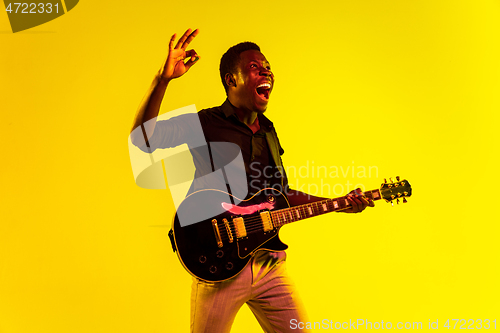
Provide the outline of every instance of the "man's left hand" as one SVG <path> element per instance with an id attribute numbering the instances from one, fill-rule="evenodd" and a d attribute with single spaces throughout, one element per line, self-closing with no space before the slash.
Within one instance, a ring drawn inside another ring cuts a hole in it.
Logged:
<path id="1" fill-rule="evenodd" d="M 372 199 L 369 198 L 364 195 L 360 188 L 357 188 L 349 193 L 346 197 L 352 206 L 351 208 L 344 210 L 343 211 L 343 212 L 350 213 L 358 213 L 362 211 L 367 207 L 374 207 L 374 203 Z"/>

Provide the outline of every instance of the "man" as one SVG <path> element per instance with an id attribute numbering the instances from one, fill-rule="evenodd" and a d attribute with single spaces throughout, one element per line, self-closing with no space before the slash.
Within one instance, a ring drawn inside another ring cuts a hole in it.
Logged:
<path id="1" fill-rule="evenodd" d="M 232 47 L 222 56 L 220 68 L 221 79 L 228 98 L 220 107 L 203 110 L 198 113 L 206 142 L 232 142 L 239 146 L 244 161 L 248 187 L 247 192 L 251 195 L 263 188 L 280 186 L 280 190 L 285 193 L 291 206 L 325 199 L 289 189 L 280 156 L 283 152 L 272 123 L 264 116 L 274 84 L 274 77 L 269 63 L 256 44 L 245 42 Z M 194 277 L 191 300 L 191 332 L 228 332 L 240 307 L 245 303 L 249 306 L 265 332 L 298 332 L 290 327 L 290 320 L 307 321 L 304 309 L 285 270 L 285 252 L 256 251 L 248 265 L 235 277 L 222 282 L 210 283 Z M 149 150 L 174 146 L 190 139 L 189 128 L 182 120 L 155 122 L 167 87 L 172 80 L 185 74 L 200 58 L 194 50 L 185 51 L 189 44 L 198 34 L 198 30 L 188 29 L 174 46 L 176 34 L 170 40 L 168 57 L 159 71 L 141 104 L 132 129 L 142 126 L 146 139 L 136 136 L 141 131 L 135 131 L 131 141 L 144 149 L 144 140 Z M 204 161 L 199 151 L 191 149 L 197 170 L 190 193 L 208 186 L 201 181 L 208 170 L 201 170 L 214 161 Z M 357 189 L 347 196 L 352 206 L 344 212 L 357 213 L 374 204 L 367 198 Z M 211 151 L 211 155 L 224 154 L 224 152 Z"/>

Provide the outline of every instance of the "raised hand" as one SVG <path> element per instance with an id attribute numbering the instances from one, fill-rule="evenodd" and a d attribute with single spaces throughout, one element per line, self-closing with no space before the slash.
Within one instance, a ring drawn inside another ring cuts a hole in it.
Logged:
<path id="1" fill-rule="evenodd" d="M 186 51 L 186 49 L 190 43 L 199 33 L 198 29 L 192 31 L 192 29 L 188 29 L 178 41 L 174 48 L 175 34 L 171 37 L 169 44 L 169 52 L 168 56 L 159 72 L 160 78 L 168 81 L 180 77 L 189 70 L 192 65 L 198 61 L 199 57 L 194 49 Z"/>

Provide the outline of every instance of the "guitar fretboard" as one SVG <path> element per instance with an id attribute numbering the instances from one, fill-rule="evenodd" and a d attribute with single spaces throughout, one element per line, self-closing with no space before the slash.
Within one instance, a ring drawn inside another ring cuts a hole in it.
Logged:
<path id="1" fill-rule="evenodd" d="M 271 214 L 272 220 L 274 227 L 280 227 L 286 224 L 308 218 L 331 212 L 340 211 L 352 207 L 345 196 L 337 198 L 314 202 L 288 208 L 272 211 Z M 381 199 L 381 195 L 379 189 L 364 192 L 364 195 L 374 201 Z"/>

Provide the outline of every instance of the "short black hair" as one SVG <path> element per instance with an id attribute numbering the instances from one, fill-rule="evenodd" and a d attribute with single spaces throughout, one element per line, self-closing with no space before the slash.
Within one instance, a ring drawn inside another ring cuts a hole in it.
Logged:
<path id="1" fill-rule="evenodd" d="M 240 54 L 245 51 L 250 50 L 256 50 L 260 52 L 260 47 L 256 44 L 252 42 L 243 42 L 229 48 L 223 56 L 222 56 L 220 64 L 220 76 L 225 90 L 227 93 L 228 87 L 225 81 L 225 77 L 226 73 L 234 74 L 240 61 Z"/>

